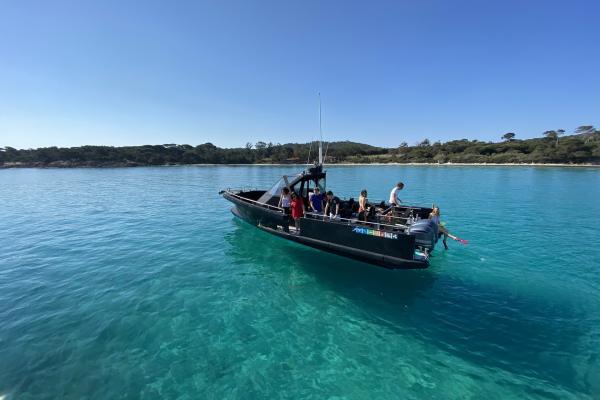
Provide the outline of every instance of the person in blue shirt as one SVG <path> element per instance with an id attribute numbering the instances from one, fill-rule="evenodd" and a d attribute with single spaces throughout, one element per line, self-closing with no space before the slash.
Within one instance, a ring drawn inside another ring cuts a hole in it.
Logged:
<path id="1" fill-rule="evenodd" d="M 313 191 L 314 192 L 310 194 L 309 199 L 309 206 L 311 210 L 317 213 L 322 213 L 323 209 L 323 196 L 320 192 L 320 191 L 319 187 L 315 187 Z"/>

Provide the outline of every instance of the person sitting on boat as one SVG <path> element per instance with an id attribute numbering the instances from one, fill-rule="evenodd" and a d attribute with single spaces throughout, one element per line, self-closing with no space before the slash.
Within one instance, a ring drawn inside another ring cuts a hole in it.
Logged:
<path id="1" fill-rule="evenodd" d="M 448 237 L 452 238 L 454 240 L 460 241 L 461 239 L 449 233 L 445 226 L 440 220 L 440 215 L 441 215 L 439 207 L 434 206 L 431 213 L 429 215 L 429 219 L 433 221 L 437 225 L 440 238 L 442 235 L 444 236 L 443 243 L 446 250 L 448 249 L 447 243 L 446 241 Z"/>
<path id="2" fill-rule="evenodd" d="M 299 230 L 299 222 L 300 218 L 304 215 L 305 210 L 304 203 L 302 199 L 295 194 L 297 193 L 292 192 L 291 197 L 291 215 L 294 220 L 296 229 Z"/>
<path id="3" fill-rule="evenodd" d="M 341 218 L 350 219 L 352 218 L 353 210 L 353 208 L 355 204 L 355 199 L 351 198 L 347 201 L 341 202 L 340 210 L 339 214 Z"/>
<path id="4" fill-rule="evenodd" d="M 320 192 L 320 191 L 319 187 L 315 187 L 313 191 L 314 192 L 310 194 L 309 199 L 309 208 L 313 211 L 320 214 L 323 212 L 323 196 Z"/>
<path id="5" fill-rule="evenodd" d="M 290 192 L 289 188 L 285 187 L 283 187 L 279 202 L 278 207 L 283 208 L 284 214 L 289 216 L 290 212 L 291 200 Z"/>
<path id="6" fill-rule="evenodd" d="M 359 203 L 358 218 L 360 220 L 367 222 L 368 208 L 367 190 L 363 189 L 360 194 L 358 202 Z"/>
<path id="7" fill-rule="evenodd" d="M 399 198 L 399 191 L 401 191 L 404 187 L 404 183 L 402 182 L 398 182 L 395 187 L 391 190 L 390 195 L 389 201 L 390 205 L 395 206 L 400 206 L 402 202 Z"/>
<path id="8" fill-rule="evenodd" d="M 339 218 L 340 206 L 340 199 L 334 195 L 332 191 L 328 191 L 326 195 L 326 202 L 325 206 L 324 215 L 329 215 L 330 218 Z"/>

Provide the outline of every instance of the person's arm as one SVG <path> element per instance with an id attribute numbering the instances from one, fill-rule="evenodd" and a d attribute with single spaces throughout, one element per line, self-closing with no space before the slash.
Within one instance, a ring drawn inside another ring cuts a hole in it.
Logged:
<path id="1" fill-rule="evenodd" d="M 283 195 L 284 194 L 280 195 L 280 198 L 278 203 L 278 207 L 280 207 L 281 209 L 282 205 L 282 201 Z"/>
<path id="2" fill-rule="evenodd" d="M 338 202 L 336 206 L 336 212 L 335 214 L 336 216 L 340 214 L 339 213 L 340 203 Z"/>
<path id="3" fill-rule="evenodd" d="M 325 205 L 323 213 L 325 215 L 329 214 L 328 213 L 329 206 L 329 202 L 326 202 Z"/>

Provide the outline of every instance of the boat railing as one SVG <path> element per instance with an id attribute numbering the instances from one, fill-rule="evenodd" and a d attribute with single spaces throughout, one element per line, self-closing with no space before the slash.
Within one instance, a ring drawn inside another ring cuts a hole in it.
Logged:
<path id="1" fill-rule="evenodd" d="M 325 220 L 329 222 L 334 222 L 343 223 L 349 225 L 363 225 L 372 226 L 376 228 L 376 229 L 380 229 L 381 227 L 393 229 L 405 229 L 409 227 L 409 226 L 402 224 L 388 224 L 384 222 L 362 221 L 357 219 L 353 219 L 338 217 L 332 218 L 328 216 L 321 214 L 310 212 L 305 213 L 306 217 L 314 219 L 320 219 Z"/>
<path id="2" fill-rule="evenodd" d="M 259 202 L 255 200 L 249 199 L 239 195 L 232 190 L 231 189 L 227 189 L 227 191 L 226 191 L 229 195 L 245 202 L 256 204 L 262 207 L 277 211 L 283 212 L 283 208 L 282 208 L 268 204 Z"/>
<path id="3" fill-rule="evenodd" d="M 395 221 L 397 220 L 406 222 L 407 218 L 390 215 L 377 215 L 376 217 L 379 221 L 361 221 L 357 219 L 341 218 L 342 217 L 331 218 L 322 214 L 319 214 L 311 212 L 306 212 L 305 216 L 315 219 L 327 219 L 331 222 L 339 222 L 351 225 L 364 225 L 377 227 L 378 230 L 381 227 L 396 229 L 405 229 L 409 228 L 409 225 L 397 223 L 393 224 L 385 223 L 390 220 Z M 238 195 L 239 192 L 247 191 L 249 190 L 233 189 L 228 188 L 226 191 L 229 195 L 245 202 L 252 203 L 265 208 L 283 213 L 283 208 L 260 202 Z M 403 206 L 410 209 L 416 209 L 421 207 Z M 387 221 L 381 222 L 382 219 Z"/>
<path id="4" fill-rule="evenodd" d="M 256 191 L 260 191 L 260 189 L 251 186 L 247 187 L 243 186 L 245 187 L 231 188 L 227 188 L 226 192 L 234 193 Z"/>

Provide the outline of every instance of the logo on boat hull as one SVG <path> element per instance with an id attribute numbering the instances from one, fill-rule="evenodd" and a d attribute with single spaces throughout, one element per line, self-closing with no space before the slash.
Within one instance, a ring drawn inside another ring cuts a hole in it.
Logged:
<path id="1" fill-rule="evenodd" d="M 398 239 L 398 235 L 396 233 L 386 232 L 383 231 L 370 229 L 362 227 L 356 227 L 351 230 L 355 233 L 368 235 L 385 238 L 390 239 Z"/>

